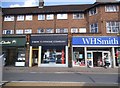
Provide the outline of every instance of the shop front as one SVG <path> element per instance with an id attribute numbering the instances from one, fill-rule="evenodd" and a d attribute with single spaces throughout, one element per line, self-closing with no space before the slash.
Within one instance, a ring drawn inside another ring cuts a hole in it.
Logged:
<path id="1" fill-rule="evenodd" d="M 1 42 L 0 40 L 0 45 L 2 45 L 2 54 L 4 54 L 4 61 L 5 61 L 4 65 L 7 66 L 25 66 L 25 56 L 26 50 L 25 46 L 26 42 L 26 37 L 25 36 L 21 36 L 17 35 L 19 36 L 3 36 Z"/>
<path id="2" fill-rule="evenodd" d="M 89 36 L 85 37 L 86 36 L 81 37 L 81 36 L 79 37 L 72 37 L 72 55 L 73 57 L 72 62 L 73 66 L 88 67 L 86 66 L 93 67 L 101 67 L 105 66 L 110 67 L 115 67 L 119 66 L 120 62 L 119 58 L 120 46 L 120 37 L 114 36 L 101 36 L 93 37 Z"/>
<path id="3" fill-rule="evenodd" d="M 30 38 L 30 46 L 29 67 L 31 67 L 37 65 L 39 67 L 68 67 L 68 35 L 66 34 L 41 34 L 39 35 L 31 35 Z"/>

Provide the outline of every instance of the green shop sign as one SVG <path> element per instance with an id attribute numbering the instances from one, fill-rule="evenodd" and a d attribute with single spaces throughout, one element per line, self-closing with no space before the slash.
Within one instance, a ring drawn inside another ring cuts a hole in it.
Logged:
<path id="1" fill-rule="evenodd" d="M 0 45 L 5 46 L 25 46 L 26 42 L 26 38 L 24 37 L 19 37 L 21 36 L 17 37 L 2 37 L 2 40 L 0 41 Z"/>

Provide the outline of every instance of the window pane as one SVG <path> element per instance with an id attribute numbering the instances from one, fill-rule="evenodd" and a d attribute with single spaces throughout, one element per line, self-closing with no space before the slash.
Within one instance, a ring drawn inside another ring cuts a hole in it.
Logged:
<path id="1" fill-rule="evenodd" d="M 67 14 L 57 14 L 57 19 L 67 19 Z"/>
<path id="2" fill-rule="evenodd" d="M 26 20 L 32 20 L 32 15 L 26 15 Z"/>
<path id="3" fill-rule="evenodd" d="M 16 30 L 16 34 L 23 34 L 23 30 Z"/>
<path id="4" fill-rule="evenodd" d="M 45 20 L 45 15 L 38 15 L 38 20 Z"/>

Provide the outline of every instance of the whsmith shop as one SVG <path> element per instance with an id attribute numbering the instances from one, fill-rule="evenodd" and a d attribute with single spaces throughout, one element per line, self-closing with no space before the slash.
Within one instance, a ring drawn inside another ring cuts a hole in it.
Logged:
<path id="1" fill-rule="evenodd" d="M 89 65 L 91 67 L 103 67 L 105 64 L 105 62 L 108 63 L 108 67 L 118 67 L 120 64 L 120 37 L 116 36 L 99 36 L 95 37 L 87 36 L 88 37 L 82 36 L 73 36 L 72 39 L 72 59 L 73 57 L 72 62 L 73 66 L 81 67 L 85 67 Z"/>

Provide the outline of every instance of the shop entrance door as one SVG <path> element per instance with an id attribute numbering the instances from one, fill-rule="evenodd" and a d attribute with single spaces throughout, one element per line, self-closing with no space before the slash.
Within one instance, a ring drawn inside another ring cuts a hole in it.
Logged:
<path id="1" fill-rule="evenodd" d="M 102 56 L 103 56 L 102 60 L 103 58 L 103 65 L 105 65 L 105 60 L 108 66 L 109 67 L 113 66 L 112 65 L 110 57 L 110 52 L 108 51 L 103 51 Z"/>
<path id="2" fill-rule="evenodd" d="M 93 52 L 93 61 L 94 67 L 102 67 L 103 66 L 102 53 L 103 52 Z"/>
<path id="3" fill-rule="evenodd" d="M 32 54 L 32 64 L 33 66 L 38 65 L 38 49 L 33 49 Z"/>

